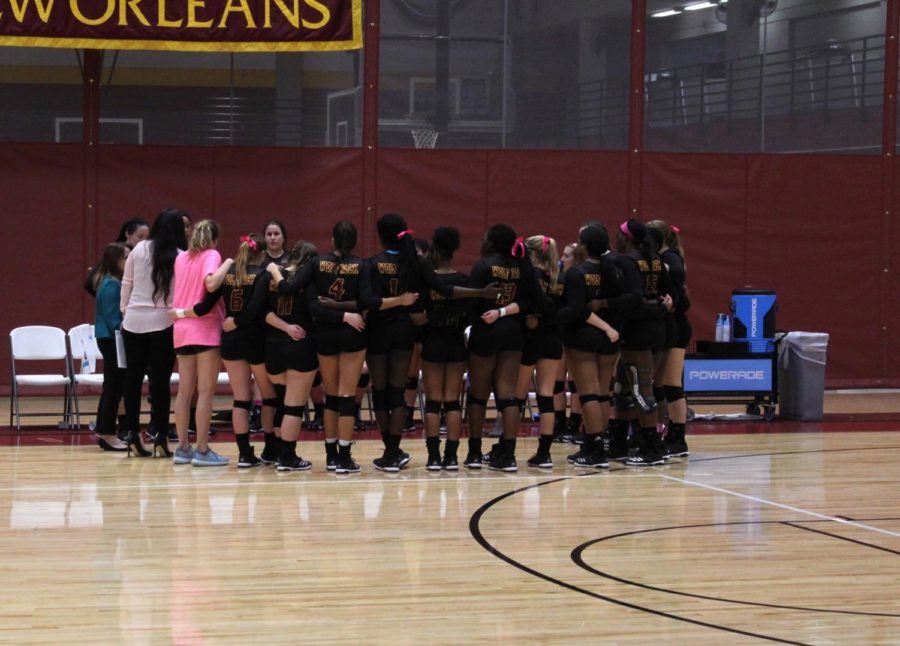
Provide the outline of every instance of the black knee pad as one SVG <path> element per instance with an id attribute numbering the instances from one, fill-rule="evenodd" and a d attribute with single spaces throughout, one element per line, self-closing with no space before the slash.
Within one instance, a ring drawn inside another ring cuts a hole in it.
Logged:
<path id="1" fill-rule="evenodd" d="M 358 381 L 358 388 L 367 388 L 370 382 L 370 375 L 367 373 L 362 373 Z"/>
<path id="2" fill-rule="evenodd" d="M 653 386 L 653 395 L 654 399 L 658 402 L 662 401 L 666 401 L 666 393 L 664 387 L 660 386 Z"/>
<path id="3" fill-rule="evenodd" d="M 519 400 L 512 398 L 506 399 L 500 399 L 496 400 L 496 406 L 498 411 L 503 411 L 508 408 L 514 408 L 519 409 Z"/>
<path id="4" fill-rule="evenodd" d="M 439 400 L 426 399 L 425 404 L 425 414 L 434 414 L 438 415 L 440 414 L 442 402 Z"/>
<path id="5" fill-rule="evenodd" d="M 277 397 L 273 398 L 262 399 L 262 406 L 273 408 L 277 408 L 279 404 L 279 401 Z"/>
<path id="6" fill-rule="evenodd" d="M 476 406 L 487 407 L 487 400 L 475 397 L 469 389 L 467 396 L 467 406 Z"/>
<path id="7" fill-rule="evenodd" d="M 679 386 L 664 386 L 665 396 L 666 401 L 670 403 L 683 399 L 685 396 L 683 388 Z"/>
<path id="8" fill-rule="evenodd" d="M 339 416 L 344 417 L 356 417 L 356 408 L 355 397 L 351 396 L 343 396 L 338 398 L 339 401 L 338 406 Z"/>
<path id="9" fill-rule="evenodd" d="M 555 395 L 560 394 L 565 392 L 565 381 L 554 381 L 553 394 Z"/>
<path id="10" fill-rule="evenodd" d="M 300 418 L 304 416 L 306 410 L 306 406 L 287 406 L 287 404 L 284 408 L 284 416 L 290 416 Z"/>
<path id="11" fill-rule="evenodd" d="M 554 396 L 548 396 L 536 395 L 538 410 L 540 414 L 551 413 L 555 413 L 554 404 Z"/>
<path id="12" fill-rule="evenodd" d="M 325 394 L 325 400 L 324 405 L 325 409 L 334 412 L 339 412 L 340 408 L 340 400 L 341 398 L 336 395 Z"/>
<path id="13" fill-rule="evenodd" d="M 372 393 L 372 406 L 375 411 L 384 411 L 389 410 L 388 394 L 387 389 L 375 389 Z"/>
<path id="14" fill-rule="evenodd" d="M 444 411 L 448 413 L 451 412 L 457 412 L 461 411 L 461 405 L 459 400 L 455 400 L 451 401 L 444 401 L 443 404 Z"/>
<path id="15" fill-rule="evenodd" d="M 600 402 L 600 396 L 592 393 L 584 393 L 579 395 L 580 403 L 581 401 L 582 406 L 592 402 Z"/>
<path id="16" fill-rule="evenodd" d="M 277 399 L 281 402 L 283 402 L 286 392 L 286 385 L 280 384 L 272 384 L 275 391 L 275 395 Z"/>
<path id="17" fill-rule="evenodd" d="M 575 394 L 579 391 L 577 391 L 577 386 L 574 380 L 570 380 L 568 383 L 569 391 L 570 393 Z"/>
<path id="18" fill-rule="evenodd" d="M 525 399 L 515 398 L 516 404 L 518 408 L 519 408 L 520 412 L 524 412 L 526 401 Z"/>
<path id="19" fill-rule="evenodd" d="M 253 406 L 252 401 L 240 400 L 233 400 L 232 407 L 249 411 L 252 410 Z"/>
<path id="20" fill-rule="evenodd" d="M 399 407 L 405 407 L 405 398 L 404 396 L 405 392 L 403 388 L 389 386 L 387 390 L 387 395 L 388 409 L 392 410 Z"/>
<path id="21" fill-rule="evenodd" d="M 408 378 L 405 388 L 407 390 L 418 390 L 419 380 L 418 376 L 414 376 Z"/>

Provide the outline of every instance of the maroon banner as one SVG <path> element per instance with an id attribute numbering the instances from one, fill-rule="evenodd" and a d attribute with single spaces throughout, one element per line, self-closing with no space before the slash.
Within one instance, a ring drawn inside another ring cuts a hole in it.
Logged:
<path id="1" fill-rule="evenodd" d="M 362 45 L 362 0 L 0 0 L 0 45 L 101 49 L 129 49 L 187 51 L 311 51 L 359 49 Z"/>

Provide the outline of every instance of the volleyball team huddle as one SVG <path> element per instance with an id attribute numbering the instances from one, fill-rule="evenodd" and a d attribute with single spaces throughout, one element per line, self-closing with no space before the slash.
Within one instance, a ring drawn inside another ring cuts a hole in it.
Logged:
<path id="1" fill-rule="evenodd" d="M 297 441 L 313 384 L 319 374 L 324 390 L 325 469 L 342 475 L 361 471 L 351 452 L 357 412 L 356 393 L 365 365 L 372 384 L 372 408 L 384 442 L 383 454 L 372 462 L 377 470 L 396 473 L 412 460 L 400 445 L 408 411 L 404 396 L 415 345 L 421 343 L 427 470 L 489 469 L 516 472 L 516 442 L 525 399 L 534 390 L 541 424 L 537 450 L 526 465 L 552 469 L 551 444 L 559 434 L 557 406 L 566 370 L 575 384 L 584 428 L 578 451 L 566 459 L 576 467 L 601 470 L 617 459 L 630 466 L 651 466 L 689 454 L 684 434 L 687 409 L 681 382 L 685 349 L 691 337 L 683 252 L 676 227 L 661 222 L 626 221 L 615 230 L 615 252 L 607 230 L 599 221 L 583 225 L 561 263 L 555 240 L 542 234 L 525 239 L 504 223 L 491 226 L 484 235 L 480 258 L 467 275 L 453 269 L 453 257 L 461 242 L 454 227 L 437 227 L 426 254 L 418 254 L 412 230 L 401 215 L 387 213 L 376 222 L 382 251 L 367 260 L 354 255 L 357 230 L 350 221 L 337 222 L 332 231 L 333 250 L 323 253 L 302 240 L 274 259 L 266 238 L 286 238 L 283 224 L 270 221 L 263 234 L 242 235 L 234 259 L 220 260 L 218 225 L 209 219 L 191 226 L 185 212 L 167 208 L 158 215 L 146 238 L 122 253 L 119 304 L 126 367 L 119 372 L 129 455 L 150 456 L 138 434 L 142 383 L 149 376 L 154 455 L 170 456 L 177 465 L 225 466 L 229 459 L 212 451 L 207 441 L 220 361 L 224 361 L 233 394 L 232 418 L 241 469 L 274 463 L 279 471 L 307 471 L 313 464 L 297 455 Z M 250 441 L 249 423 L 254 383 L 260 395 L 264 448 L 257 457 Z M 168 448 L 169 382 L 177 356 L 179 382 L 174 414 L 179 446 Z M 492 394 L 502 435 L 487 452 L 482 445 L 486 411 Z M 464 412 L 468 430 L 466 456 L 458 456 Z M 100 346 L 106 363 L 116 358 L 108 340 Z M 98 289 L 97 337 L 100 341 L 101 293 Z M 197 427 L 195 445 L 190 445 L 189 424 Z M 114 269 L 98 283 L 116 282 Z M 446 424 L 447 438 L 441 451 L 441 425 Z M 102 399 L 119 397 L 105 387 Z M 665 422 L 664 438 L 656 427 Z"/>

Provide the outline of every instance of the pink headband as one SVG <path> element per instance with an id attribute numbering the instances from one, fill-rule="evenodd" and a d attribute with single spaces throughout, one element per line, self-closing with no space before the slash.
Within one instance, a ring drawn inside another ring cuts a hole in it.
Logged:
<path id="1" fill-rule="evenodd" d="M 628 227 L 628 221 L 626 221 L 621 224 L 619 228 L 622 233 L 628 238 L 632 240 L 635 239 L 632 233 Z"/>
<path id="2" fill-rule="evenodd" d="M 524 238 L 520 236 L 521 237 L 517 237 L 511 249 L 511 255 L 514 256 L 525 257 L 525 251 Z"/>
<path id="3" fill-rule="evenodd" d="M 548 247 L 551 240 L 552 239 L 546 236 L 542 236 L 542 240 L 541 251 L 542 253 L 546 253 Z"/>
<path id="4" fill-rule="evenodd" d="M 402 239 L 405 235 L 413 236 L 415 235 L 415 231 L 411 228 L 409 228 L 404 230 L 397 234 L 397 240 Z"/>
<path id="5" fill-rule="evenodd" d="M 240 243 L 247 243 L 249 248 L 253 250 L 257 249 L 257 242 L 247 235 L 245 235 L 240 237 Z"/>

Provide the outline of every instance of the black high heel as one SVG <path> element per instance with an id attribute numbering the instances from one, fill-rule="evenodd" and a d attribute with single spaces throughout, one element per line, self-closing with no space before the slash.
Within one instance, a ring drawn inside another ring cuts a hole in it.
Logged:
<path id="1" fill-rule="evenodd" d="M 150 456 L 151 452 L 145 449 L 141 441 L 139 431 L 130 431 L 126 440 L 127 448 L 127 457 L 131 457 L 132 453 L 137 457 L 145 458 Z"/>
<path id="2" fill-rule="evenodd" d="M 167 433 L 157 433 L 154 439 L 153 446 L 153 457 L 171 458 L 173 455 L 172 451 L 168 448 Z"/>

